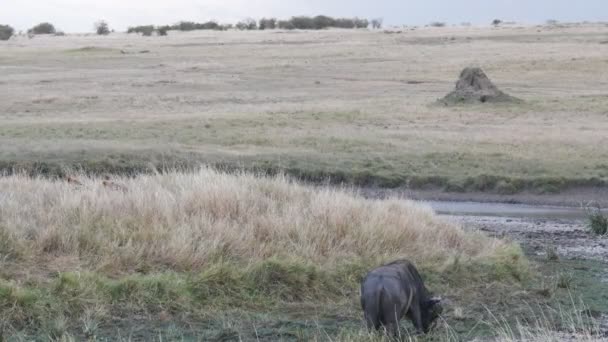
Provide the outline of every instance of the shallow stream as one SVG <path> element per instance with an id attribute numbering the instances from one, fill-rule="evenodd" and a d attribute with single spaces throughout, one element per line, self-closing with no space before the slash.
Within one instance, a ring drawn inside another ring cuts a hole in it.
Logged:
<path id="1" fill-rule="evenodd" d="M 586 208 L 548 206 L 525 205 L 517 204 L 493 203 L 471 202 L 426 201 L 421 201 L 431 206 L 438 214 L 446 215 L 486 216 L 537 219 L 581 220 L 586 218 L 588 213 Z"/>

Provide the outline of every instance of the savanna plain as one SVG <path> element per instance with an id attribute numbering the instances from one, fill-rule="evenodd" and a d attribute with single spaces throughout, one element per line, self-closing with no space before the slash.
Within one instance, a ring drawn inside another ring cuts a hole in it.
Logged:
<path id="1" fill-rule="evenodd" d="M 444 298 L 444 316 L 429 336 L 408 336 L 411 326 L 403 321 L 403 339 L 427 341 L 516 341 L 605 340 L 608 297 L 605 239 L 588 233 L 584 223 L 438 216 L 428 206 L 396 196 L 368 196 L 377 189 L 398 189 L 387 193 L 442 194 L 463 198 L 472 193 L 542 202 L 563 194 L 582 200 L 606 201 L 608 172 L 608 27 L 601 23 L 537 26 L 410 28 L 379 30 L 172 32 L 166 37 L 143 37 L 133 34 L 16 37 L 0 45 L 0 167 L 6 175 L 0 178 L 0 329 L 7 340 L 253 340 L 381 341 L 389 338 L 364 331 L 359 303 L 359 281 L 371 267 L 403 257 L 415 262 L 430 289 Z M 501 90 L 522 100 L 516 103 L 445 106 L 436 101 L 451 91 L 463 67 L 480 66 Z"/>

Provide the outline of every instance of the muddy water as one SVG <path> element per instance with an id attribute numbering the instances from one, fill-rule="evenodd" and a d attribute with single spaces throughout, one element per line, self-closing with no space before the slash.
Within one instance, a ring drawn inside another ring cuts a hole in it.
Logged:
<path id="1" fill-rule="evenodd" d="M 582 220 L 587 216 L 586 208 L 546 206 L 539 206 L 512 204 L 496 203 L 466 202 L 429 201 L 422 202 L 429 205 L 438 213 L 444 215 L 488 216 L 496 217 L 526 218 L 531 219 Z"/>
<path id="2" fill-rule="evenodd" d="M 588 212 L 583 208 L 519 205 L 515 204 L 486 203 L 472 202 L 451 202 L 429 201 L 424 203 L 430 206 L 439 214 L 467 228 L 478 229 L 494 236 L 508 237 L 521 243 L 529 253 L 537 255 L 544 253 L 547 246 L 554 246 L 563 257 L 597 261 L 608 264 L 608 237 L 602 237 L 595 235 L 588 230 L 586 219 Z"/>

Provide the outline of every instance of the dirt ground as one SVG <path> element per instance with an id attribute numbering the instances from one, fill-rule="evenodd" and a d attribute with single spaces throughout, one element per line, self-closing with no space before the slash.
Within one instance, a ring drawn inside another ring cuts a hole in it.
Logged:
<path id="1" fill-rule="evenodd" d="M 29 161 L 95 168 L 105 164 L 121 168 L 172 165 L 182 160 L 288 169 L 294 174 L 312 178 L 330 175 L 363 183 L 374 180 L 388 186 L 403 184 L 410 178 L 438 177 L 458 191 L 462 179 L 488 175 L 519 179 L 556 179 L 543 192 L 553 192 L 563 179 L 571 182 L 608 179 L 608 110 L 608 73 L 599 72 L 608 66 L 607 26 L 600 24 L 577 24 L 565 26 L 537 26 L 410 28 L 391 32 L 360 30 L 230 32 L 170 32 L 169 37 L 146 37 L 117 33 L 104 37 L 85 35 L 19 37 L 0 43 L 0 164 L 7 166 Z M 451 108 L 436 105 L 436 101 L 452 91 L 462 68 L 473 65 L 482 67 L 498 88 L 525 101 L 521 104 L 507 105 L 490 104 Z M 501 192 L 513 191 L 510 184 L 497 184 Z M 482 190 L 488 187 L 484 183 L 474 185 Z"/>

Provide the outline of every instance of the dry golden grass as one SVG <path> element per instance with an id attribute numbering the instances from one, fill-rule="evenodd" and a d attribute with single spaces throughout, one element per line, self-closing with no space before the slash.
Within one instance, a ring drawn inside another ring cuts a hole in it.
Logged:
<path id="1" fill-rule="evenodd" d="M 105 186 L 101 179 L 80 178 L 81 186 L 68 181 L 14 176 L 0 178 L 0 232 L 10 241 L 0 253 L 17 255 L 21 259 L 45 260 L 49 264 L 64 260 L 69 270 L 79 267 L 113 273 L 142 268 L 184 270 L 196 270 L 221 260 L 247 264 L 275 257 L 304 259 L 319 265 L 332 265 L 344 259 L 382 260 L 399 257 L 406 257 L 420 263 L 438 267 L 454 258 L 479 260 L 492 257 L 499 251 L 511 247 L 508 243 L 469 231 L 438 218 L 429 208 L 404 200 L 372 200 L 363 198 L 352 191 L 305 187 L 280 176 L 275 178 L 262 178 L 249 174 L 230 175 L 207 169 L 190 174 L 176 173 L 141 176 L 134 179 L 114 179 L 114 183 L 121 185 L 120 189 Z"/>
<path id="2" fill-rule="evenodd" d="M 162 168 L 174 161 L 215 163 L 287 170 L 291 174 L 312 178 L 341 177 L 358 184 L 377 183 L 382 186 L 429 184 L 456 190 L 514 192 L 529 189 L 551 193 L 567 185 L 594 184 L 592 180 L 608 181 L 608 136 L 608 98 L 605 91 L 608 44 L 600 44 L 608 35 L 608 27 L 590 24 L 540 28 L 533 26 L 421 28 L 397 34 L 360 30 L 230 32 L 171 32 L 168 37 L 144 37 L 116 33 L 109 36 L 81 36 L 21 38 L 7 42 L 0 47 L 0 62 L 4 67 L 0 82 L 6 90 L 0 94 L 0 169 L 8 170 L 21 162 L 38 163 L 58 168 L 67 164 L 93 170 L 122 172 L 147 170 L 148 162 Z M 432 105 L 452 90 L 462 68 L 473 65 L 481 66 L 500 89 L 526 102 L 510 106 L 481 105 L 452 108 Z M 498 181 L 473 183 L 484 175 L 501 177 Z"/>

